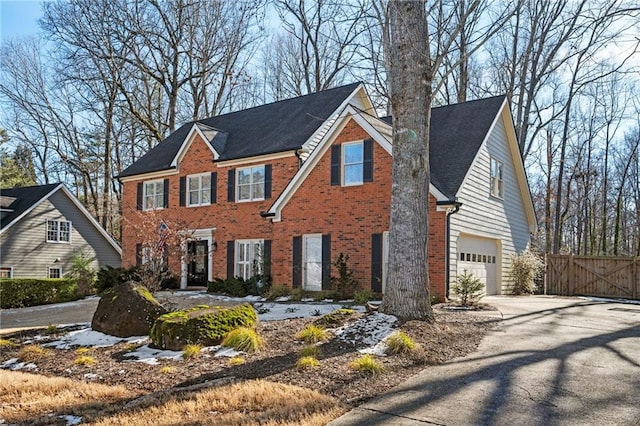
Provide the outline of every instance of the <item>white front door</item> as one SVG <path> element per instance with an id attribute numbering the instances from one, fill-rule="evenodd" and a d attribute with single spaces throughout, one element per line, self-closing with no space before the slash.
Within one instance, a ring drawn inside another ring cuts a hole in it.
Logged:
<path id="1" fill-rule="evenodd" d="M 322 234 L 303 235 L 303 289 L 311 291 L 322 291 Z"/>

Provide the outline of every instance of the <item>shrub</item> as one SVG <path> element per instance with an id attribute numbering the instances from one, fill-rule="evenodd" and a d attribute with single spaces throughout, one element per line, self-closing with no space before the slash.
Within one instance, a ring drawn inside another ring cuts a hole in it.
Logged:
<path id="1" fill-rule="evenodd" d="M 309 324 L 302 330 L 295 335 L 296 339 L 304 341 L 307 344 L 312 344 L 325 341 L 329 339 L 330 335 L 328 331 L 313 324 Z"/>
<path id="2" fill-rule="evenodd" d="M 52 323 L 45 328 L 44 333 L 48 335 L 56 334 L 58 331 L 58 327 Z"/>
<path id="3" fill-rule="evenodd" d="M 215 278 L 214 281 L 208 283 L 207 288 L 208 292 L 225 294 L 234 297 L 244 297 L 248 295 L 256 295 L 260 296 L 268 293 L 270 286 L 270 279 L 268 276 L 260 275 L 256 275 L 246 280 L 239 277 L 233 277 L 225 279 Z"/>
<path id="4" fill-rule="evenodd" d="M 360 287 L 358 282 L 354 277 L 354 271 L 348 267 L 347 263 L 350 256 L 340 253 L 334 264 L 334 265 L 338 272 L 338 277 L 331 277 L 332 290 L 334 291 L 334 300 L 341 300 L 354 298 L 353 297 L 355 290 Z"/>
<path id="5" fill-rule="evenodd" d="M 160 288 L 164 290 L 179 289 L 180 287 L 180 279 L 178 276 L 170 274 L 162 278 L 160 285 Z"/>
<path id="6" fill-rule="evenodd" d="M 301 288 L 298 287 L 291 290 L 290 295 L 290 300 L 293 301 L 301 301 L 306 296 L 305 291 Z"/>
<path id="7" fill-rule="evenodd" d="M 372 355 L 366 354 L 357 359 L 353 361 L 349 364 L 350 368 L 355 370 L 359 372 L 368 373 L 375 375 L 379 374 L 384 372 L 384 367 L 379 363 L 375 359 Z"/>
<path id="8" fill-rule="evenodd" d="M 94 289 L 94 285 L 96 278 L 96 271 L 92 264 L 95 261 L 95 257 L 89 257 L 82 253 L 75 253 L 71 259 L 71 266 L 69 272 L 64 276 L 76 280 L 79 295 L 83 297 L 93 293 Z"/>
<path id="9" fill-rule="evenodd" d="M 28 345 L 21 348 L 18 354 L 18 359 L 23 362 L 31 362 L 36 361 L 50 355 L 50 351 L 38 345 Z"/>
<path id="10" fill-rule="evenodd" d="M 241 327 L 229 332 L 221 343 L 221 346 L 234 349 L 238 351 L 249 352 L 254 352 L 261 348 L 263 343 L 262 339 L 255 330 L 245 327 Z"/>
<path id="11" fill-rule="evenodd" d="M 397 354 L 410 352 L 415 349 L 416 345 L 413 339 L 405 333 L 401 331 L 396 331 L 387 338 L 385 344 L 386 342 L 387 348 L 386 353 L 391 354 Z"/>
<path id="12" fill-rule="evenodd" d="M 511 261 L 510 273 L 513 283 L 512 293 L 515 295 L 530 294 L 535 291 L 535 279 L 543 272 L 544 262 L 540 259 L 541 258 L 527 249 L 519 254 L 512 256 Z"/>
<path id="13" fill-rule="evenodd" d="M 0 308 L 13 308 L 65 302 L 79 299 L 76 281 L 70 278 L 54 279 L 8 278 L 10 279 L 0 279 Z"/>
<path id="14" fill-rule="evenodd" d="M 375 293 L 371 290 L 369 289 L 366 289 L 355 292 L 353 299 L 354 298 L 355 303 L 364 305 L 365 304 L 372 300 L 375 300 L 377 297 Z"/>
<path id="15" fill-rule="evenodd" d="M 138 268 L 134 266 L 127 268 L 114 268 L 110 266 L 105 266 L 98 271 L 94 285 L 98 293 L 102 293 L 106 290 L 126 282 L 133 281 L 139 281 Z"/>
<path id="16" fill-rule="evenodd" d="M 85 366 L 85 367 L 93 365 L 97 363 L 96 359 L 91 356 L 83 355 L 78 357 L 72 362 L 77 365 Z"/>
<path id="17" fill-rule="evenodd" d="M 306 345 L 300 352 L 300 357 L 312 357 L 316 358 L 320 355 L 320 350 L 318 346 L 312 345 Z"/>
<path id="18" fill-rule="evenodd" d="M 237 356 L 229 359 L 229 365 L 234 366 L 236 366 L 241 365 L 245 363 L 245 359 L 243 357 Z"/>
<path id="19" fill-rule="evenodd" d="M 311 356 L 304 356 L 299 359 L 296 363 L 296 368 L 301 369 L 316 368 L 320 366 L 319 362 L 315 357 Z"/>
<path id="20" fill-rule="evenodd" d="M 183 355 L 182 355 L 184 359 L 191 359 L 196 357 L 200 354 L 201 350 L 201 346 L 196 344 L 187 344 L 183 349 Z"/>
<path id="21" fill-rule="evenodd" d="M 265 297 L 267 301 L 272 301 L 280 297 L 286 297 L 291 294 L 291 290 L 289 287 L 282 285 L 275 285 L 270 288 L 268 292 L 265 293 Z"/>
<path id="22" fill-rule="evenodd" d="M 477 278 L 465 270 L 462 274 L 458 276 L 456 281 L 451 288 L 453 294 L 457 296 L 462 306 L 467 306 L 478 302 L 483 295 L 484 291 L 484 284 Z"/>

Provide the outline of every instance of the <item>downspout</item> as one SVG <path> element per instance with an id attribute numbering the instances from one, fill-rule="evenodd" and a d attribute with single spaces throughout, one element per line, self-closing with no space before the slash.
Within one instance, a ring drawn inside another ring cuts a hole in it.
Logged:
<path id="1" fill-rule="evenodd" d="M 447 208 L 446 219 L 446 230 L 445 234 L 446 242 L 445 275 L 445 298 L 448 299 L 449 297 L 450 283 L 450 263 L 451 258 L 450 247 L 450 216 L 456 213 L 460 210 L 462 203 L 452 200 L 453 202 L 441 203 L 450 206 Z"/>

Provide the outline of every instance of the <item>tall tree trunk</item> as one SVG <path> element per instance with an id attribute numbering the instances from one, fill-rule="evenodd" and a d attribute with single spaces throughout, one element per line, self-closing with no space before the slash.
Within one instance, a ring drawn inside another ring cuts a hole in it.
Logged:
<path id="1" fill-rule="evenodd" d="M 393 115 L 393 153 L 391 215 L 389 239 L 389 273 L 385 292 L 380 311 L 405 319 L 416 319 L 433 320 L 433 313 L 430 305 L 427 255 L 428 233 L 428 204 L 430 173 L 429 166 L 429 131 L 433 73 L 429 49 L 429 39 L 423 2 L 409 1 L 390 1 L 387 8 L 390 39 L 389 56 L 391 91 L 391 104 Z"/>

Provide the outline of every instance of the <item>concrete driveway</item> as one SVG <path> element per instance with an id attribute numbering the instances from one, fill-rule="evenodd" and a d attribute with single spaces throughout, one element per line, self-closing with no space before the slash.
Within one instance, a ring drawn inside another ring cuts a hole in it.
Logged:
<path id="1" fill-rule="evenodd" d="M 331 425 L 414 425 L 418 424 L 461 425 L 640 425 L 640 305 L 600 302 L 580 299 L 542 296 L 521 297 L 493 296 L 482 300 L 500 309 L 504 321 L 486 336 L 477 352 L 439 366 L 430 367 L 393 390 L 335 420 Z"/>

